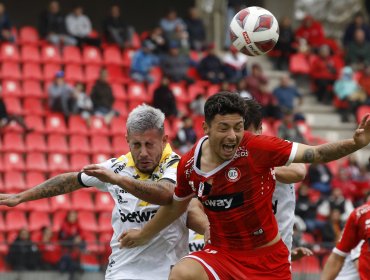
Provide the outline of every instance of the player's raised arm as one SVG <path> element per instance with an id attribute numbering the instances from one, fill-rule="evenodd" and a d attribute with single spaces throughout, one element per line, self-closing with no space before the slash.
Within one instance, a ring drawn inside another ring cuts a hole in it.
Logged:
<path id="1" fill-rule="evenodd" d="M 331 143 L 324 144 L 316 146 L 311 146 L 300 144 L 298 144 L 298 149 L 293 162 L 302 163 L 317 163 L 328 162 L 339 159 L 348 155 L 368 145 L 370 141 L 370 114 L 366 114 L 361 121 L 361 122 L 356 130 L 352 139 L 343 140 Z"/>
<path id="2" fill-rule="evenodd" d="M 168 226 L 183 214 L 186 210 L 190 202 L 191 198 L 179 201 L 174 199 L 170 204 L 165 206 L 161 206 L 156 214 L 153 219 L 148 222 L 141 230 L 131 230 L 122 234 L 119 239 L 120 243 L 120 248 L 125 247 L 131 248 L 144 245 L 162 230 Z"/>
<path id="3" fill-rule="evenodd" d="M 287 184 L 296 183 L 301 181 L 305 179 L 306 173 L 306 168 L 304 164 L 298 163 L 294 163 L 288 166 L 277 167 L 275 168 L 275 172 L 276 180 L 282 183 Z"/>
<path id="4" fill-rule="evenodd" d="M 28 190 L 21 192 L 17 194 L 0 194 L 0 205 L 4 205 L 12 207 L 24 202 L 50 197 L 56 196 L 74 191 L 84 187 L 79 183 L 78 176 L 78 172 L 71 172 L 58 175 Z"/>

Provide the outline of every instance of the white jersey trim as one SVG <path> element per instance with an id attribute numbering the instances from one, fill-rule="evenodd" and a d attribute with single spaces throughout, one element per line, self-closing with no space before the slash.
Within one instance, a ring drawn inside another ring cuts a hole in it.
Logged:
<path id="1" fill-rule="evenodd" d="M 334 248 L 332 252 L 340 256 L 345 257 L 349 255 L 349 253 L 344 252 L 335 247 Z"/>
<path id="2" fill-rule="evenodd" d="M 295 158 L 295 157 L 297 153 L 298 147 L 298 143 L 294 142 L 292 143 L 292 147 L 290 155 L 288 160 L 285 165 L 287 166 L 291 164 Z"/>
<path id="3" fill-rule="evenodd" d="M 184 257 L 183 256 L 183 260 L 185 258 L 192 258 L 197 260 L 203 264 L 209 271 L 215 279 L 216 280 L 221 280 L 221 279 L 217 274 L 213 268 L 202 259 L 196 256 L 189 255 Z"/>
<path id="4" fill-rule="evenodd" d="M 174 194 L 173 197 L 174 200 L 179 201 L 183 201 L 190 198 L 194 196 L 193 192 L 192 194 L 189 195 L 185 197 L 179 197 Z"/>

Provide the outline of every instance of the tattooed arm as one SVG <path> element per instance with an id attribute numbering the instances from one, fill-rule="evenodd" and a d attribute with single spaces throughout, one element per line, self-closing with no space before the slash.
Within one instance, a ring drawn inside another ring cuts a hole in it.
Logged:
<path id="1" fill-rule="evenodd" d="M 83 171 L 86 175 L 93 176 L 99 179 L 100 181 L 109 183 L 120 187 L 133 195 L 138 198 L 152 204 L 161 205 L 166 205 L 171 203 L 175 187 L 175 183 L 169 180 L 165 179 L 160 180 L 155 182 L 156 181 L 146 180 L 148 181 L 139 180 L 126 176 L 122 176 L 97 164 L 93 164 L 84 167 Z"/>
<path id="2" fill-rule="evenodd" d="M 370 114 L 367 114 L 362 120 L 353 137 L 353 139 L 349 139 L 321 145 L 317 146 L 309 146 L 301 144 L 298 144 L 297 152 L 293 162 L 310 163 L 318 163 L 327 162 L 339 159 L 348 155 L 364 147 L 369 144 L 370 140 Z"/>
<path id="3" fill-rule="evenodd" d="M 0 194 L 0 205 L 5 205 L 11 207 L 15 206 L 21 203 L 33 200 L 37 200 L 43 198 L 51 197 L 56 196 L 74 191 L 84 187 L 78 182 L 77 175 L 79 174 L 76 172 L 70 172 L 72 173 L 67 173 L 56 176 L 30 189 L 20 193 L 16 194 Z"/>

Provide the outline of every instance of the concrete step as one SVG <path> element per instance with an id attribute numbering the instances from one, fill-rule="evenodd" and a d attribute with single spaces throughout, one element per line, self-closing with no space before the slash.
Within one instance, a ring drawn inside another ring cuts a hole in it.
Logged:
<path id="1" fill-rule="evenodd" d="M 344 129 L 342 130 L 328 129 L 324 127 L 320 128 L 321 127 L 313 127 L 315 128 L 311 128 L 311 131 L 312 135 L 320 137 L 326 139 L 331 142 L 334 141 L 336 141 L 344 139 L 348 139 L 353 137 L 354 130 Z"/>
<path id="2" fill-rule="evenodd" d="M 356 123 L 342 123 L 339 114 L 333 113 L 305 113 L 305 116 L 308 123 L 312 128 L 317 128 L 315 127 L 321 128 L 339 130 L 352 130 L 356 127 Z"/>

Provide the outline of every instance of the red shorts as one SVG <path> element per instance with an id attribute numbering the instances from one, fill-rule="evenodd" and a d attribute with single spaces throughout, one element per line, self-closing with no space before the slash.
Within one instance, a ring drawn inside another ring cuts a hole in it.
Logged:
<path id="1" fill-rule="evenodd" d="M 233 252 L 221 250 L 217 247 L 207 244 L 202 251 L 195 252 L 185 257 L 193 259 L 199 262 L 203 267 L 207 273 L 209 280 L 242 280 L 269 279 L 286 280 L 291 279 L 291 275 L 290 264 L 288 260 L 289 252 L 285 244 L 284 244 L 282 240 L 271 246 L 256 249 L 252 251 L 244 252 Z"/>

